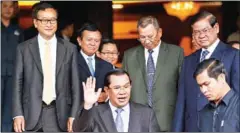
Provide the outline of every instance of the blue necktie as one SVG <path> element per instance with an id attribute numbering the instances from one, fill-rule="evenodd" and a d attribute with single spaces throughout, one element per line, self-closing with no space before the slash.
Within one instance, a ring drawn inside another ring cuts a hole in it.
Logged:
<path id="1" fill-rule="evenodd" d="M 115 110 L 117 114 L 115 122 L 116 127 L 118 132 L 124 132 L 124 124 L 121 116 L 121 112 L 124 110 L 121 108 L 119 108 Z"/>
<path id="2" fill-rule="evenodd" d="M 95 74 L 92 62 L 92 58 L 90 57 L 86 59 L 88 60 L 88 65 L 91 75 L 94 76 L 94 72 Z"/>
<path id="3" fill-rule="evenodd" d="M 202 55 L 201 56 L 200 61 L 201 63 L 204 59 L 205 61 L 206 56 L 210 53 L 209 52 L 208 50 L 204 50 L 203 52 L 202 50 Z"/>
<path id="4" fill-rule="evenodd" d="M 154 50 L 148 50 L 149 54 L 147 62 L 147 82 L 148 98 L 148 103 L 151 108 L 152 106 L 152 95 L 153 81 L 155 73 L 155 67 L 152 55 L 153 51 Z"/>

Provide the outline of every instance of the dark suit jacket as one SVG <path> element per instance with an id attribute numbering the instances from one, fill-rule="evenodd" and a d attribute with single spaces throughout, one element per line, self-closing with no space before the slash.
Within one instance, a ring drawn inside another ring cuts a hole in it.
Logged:
<path id="1" fill-rule="evenodd" d="M 13 83 L 13 117 L 18 116 L 24 116 L 26 124 L 26 130 L 32 130 L 36 125 L 38 121 L 42 108 L 43 77 L 43 72 L 41 62 L 39 49 L 37 37 L 35 37 L 18 45 L 17 49 L 15 69 Z M 80 105 L 79 101 L 80 97 L 80 82 L 78 73 L 77 62 L 78 53 L 75 46 L 57 37 L 56 70 L 56 105 L 57 115 L 59 126 L 62 130 L 66 131 L 67 119 L 69 117 L 75 117 Z"/>
<path id="2" fill-rule="evenodd" d="M 94 107 L 92 109 L 88 110 L 83 109 L 80 113 L 79 117 L 74 121 L 73 127 L 73 131 L 82 132 L 117 132 L 116 126 L 115 126 L 112 113 L 108 102 Z M 129 127 L 128 131 L 131 132 L 158 132 L 160 131 L 159 127 L 154 111 L 150 108 L 146 106 L 139 104 L 131 102 L 130 103 L 130 110 L 129 123 Z"/>
<path id="3" fill-rule="evenodd" d="M 200 92 L 200 89 L 196 81 L 193 77 L 193 74 L 196 68 L 199 63 L 201 51 L 201 49 L 194 53 L 186 57 L 185 57 L 180 77 L 179 84 L 179 88 L 176 108 L 175 112 L 175 116 L 173 122 L 173 131 L 181 132 L 184 131 L 189 131 L 194 132 L 199 131 L 197 125 L 198 115 L 198 111 L 200 111 L 208 102 L 207 98 Z M 220 41 L 220 42 L 214 51 L 211 56 L 211 58 L 215 58 L 223 62 L 227 72 L 227 81 L 231 88 L 238 93 L 239 93 L 239 86 L 240 88 L 239 81 L 239 51 L 227 45 Z"/>
<path id="4" fill-rule="evenodd" d="M 107 73 L 113 69 L 113 66 L 109 63 L 101 59 L 96 56 L 95 57 L 95 70 L 96 86 L 96 91 L 99 88 L 104 88 L 104 78 Z M 91 74 L 88 66 L 87 63 L 81 53 L 79 53 L 78 69 L 82 71 L 79 73 L 80 77 L 80 81 L 83 82 L 83 81 L 85 82 L 87 78 L 91 76 Z M 82 85 L 81 87 L 81 91 L 83 91 Z M 83 98 L 83 94 L 81 97 Z M 81 99 L 82 101 L 84 100 L 82 99 Z"/>
<path id="5" fill-rule="evenodd" d="M 161 131 L 171 131 L 171 125 L 174 113 L 175 106 L 177 95 L 177 86 L 180 72 L 182 63 L 184 57 L 183 53 L 183 49 L 179 47 L 174 45 L 168 44 L 162 41 L 160 45 L 160 49 L 157 61 L 156 70 L 154 79 L 154 83 L 152 91 L 153 91 L 153 108 L 156 114 L 158 121 L 159 125 L 161 125 Z M 148 105 L 147 87 L 146 70 L 145 60 L 144 51 L 144 47 L 141 45 L 128 50 L 124 54 L 123 64 L 123 68 L 128 72 L 132 81 L 131 99 L 132 101 L 146 105 Z"/>

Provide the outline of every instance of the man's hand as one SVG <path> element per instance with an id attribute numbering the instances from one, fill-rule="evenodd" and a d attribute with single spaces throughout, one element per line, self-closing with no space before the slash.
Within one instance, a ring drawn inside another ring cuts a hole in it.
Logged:
<path id="1" fill-rule="evenodd" d="M 109 96 L 105 93 L 107 92 L 101 92 L 99 99 L 98 97 L 98 102 L 103 103 L 101 102 L 105 102 L 108 97 Z"/>
<path id="2" fill-rule="evenodd" d="M 82 82 L 84 93 L 84 109 L 88 109 L 92 108 L 93 104 L 96 103 L 101 93 L 101 89 L 102 90 L 100 87 L 96 93 L 95 90 L 96 79 L 92 77 L 88 77 L 90 78 L 87 78 L 86 83 Z"/>
<path id="3" fill-rule="evenodd" d="M 69 116 L 67 124 L 67 128 L 68 132 L 73 132 L 72 128 L 73 124 L 74 118 L 70 117 Z"/>
<path id="4" fill-rule="evenodd" d="M 21 132 L 25 131 L 25 122 L 24 117 L 21 116 L 19 117 L 14 118 L 14 131 L 17 132 Z"/>

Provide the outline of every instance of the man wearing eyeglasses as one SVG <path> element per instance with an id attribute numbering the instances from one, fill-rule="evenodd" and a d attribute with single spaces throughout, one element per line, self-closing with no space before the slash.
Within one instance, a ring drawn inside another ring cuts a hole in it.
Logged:
<path id="1" fill-rule="evenodd" d="M 161 40 L 162 34 L 162 30 L 156 18 L 152 16 L 147 16 L 140 19 L 137 26 L 139 36 L 139 40 L 142 45 L 133 48 L 128 50 L 124 54 L 123 63 L 123 67 L 129 74 L 132 81 L 132 87 L 131 100 L 135 102 L 140 103 L 147 105 L 152 108 L 155 112 L 158 120 L 159 125 L 161 125 L 161 131 L 170 131 L 173 117 L 175 104 L 177 95 L 177 84 L 184 54 L 183 53 L 183 49 L 175 45 L 167 44 Z"/>
<path id="2" fill-rule="evenodd" d="M 35 37 L 18 45 L 17 49 L 13 87 L 13 114 L 14 124 L 13 124 L 15 132 L 32 131 L 57 132 L 62 131 L 72 131 L 72 127 L 73 121 L 77 113 L 77 111 L 80 107 L 79 98 L 80 100 L 80 88 L 79 90 L 80 83 L 77 65 L 77 49 L 74 45 L 55 36 L 55 33 L 57 29 L 57 10 L 51 5 L 45 2 L 39 4 L 34 7 L 32 15 L 35 28 L 38 30 L 38 35 Z"/>
<path id="3" fill-rule="evenodd" d="M 106 74 L 105 79 L 105 91 L 109 96 L 109 102 L 97 106 L 93 106 L 97 100 L 101 92 L 101 88 L 100 87 L 96 93 L 95 88 L 96 79 L 91 77 L 86 80 L 86 83 L 83 82 L 84 98 L 84 108 L 79 112 L 79 116 L 77 117 L 73 127 L 73 131 L 78 132 L 156 132 L 160 131 L 154 111 L 150 107 L 146 106 L 132 102 L 129 102 L 131 91 L 132 86 L 131 85 L 131 81 L 126 71 L 119 69 L 114 69 Z"/>
<path id="4" fill-rule="evenodd" d="M 239 94 L 239 70 L 240 66 L 239 57 L 239 51 L 231 47 L 219 40 L 218 36 L 219 30 L 219 25 L 215 16 L 211 13 L 206 11 L 202 11 L 193 17 L 191 26 L 192 28 L 193 36 L 197 44 L 199 44 L 202 48 L 198 50 L 189 56 L 185 57 L 180 76 L 180 80 L 179 85 L 177 102 L 176 107 L 175 114 L 173 122 L 173 131 L 181 132 L 186 131 L 191 132 L 195 132 L 199 131 L 198 122 L 199 118 L 198 113 L 208 102 L 207 98 L 201 93 L 198 85 L 196 81 L 193 77 L 193 74 L 196 68 L 199 63 L 206 59 L 213 58 L 220 60 L 224 65 L 226 69 L 226 77 L 227 82 L 236 94 Z"/>

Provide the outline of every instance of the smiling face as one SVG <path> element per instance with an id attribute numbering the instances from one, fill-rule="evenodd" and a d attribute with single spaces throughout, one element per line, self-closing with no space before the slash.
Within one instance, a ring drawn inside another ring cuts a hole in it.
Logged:
<path id="1" fill-rule="evenodd" d="M 85 30 L 84 32 L 83 30 L 82 37 L 78 37 L 77 40 L 80 46 L 82 51 L 87 55 L 90 56 L 94 55 L 97 51 L 100 45 L 101 41 L 101 33 L 98 31 L 91 31 Z"/>
<path id="2" fill-rule="evenodd" d="M 118 56 L 119 54 L 116 44 L 110 43 L 105 44 L 103 46 L 102 51 L 100 51 L 98 55 L 99 55 L 100 59 L 101 57 L 102 59 L 107 61 L 113 65 L 116 65 L 118 61 Z"/>
<path id="3" fill-rule="evenodd" d="M 119 108 L 123 107 L 129 103 L 131 88 L 131 84 L 129 78 L 126 74 L 122 75 L 111 75 L 110 78 L 110 84 L 108 88 L 105 88 L 105 92 L 108 94 L 110 102 L 112 103 L 112 105 L 118 108 Z"/>
<path id="4" fill-rule="evenodd" d="M 37 18 L 35 19 L 34 20 L 34 25 L 36 29 L 37 29 L 39 33 L 43 38 L 47 40 L 51 39 L 54 35 L 57 29 L 57 14 L 56 10 L 55 10 L 52 8 L 48 8 L 44 10 L 40 10 L 37 14 Z"/>

